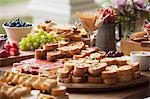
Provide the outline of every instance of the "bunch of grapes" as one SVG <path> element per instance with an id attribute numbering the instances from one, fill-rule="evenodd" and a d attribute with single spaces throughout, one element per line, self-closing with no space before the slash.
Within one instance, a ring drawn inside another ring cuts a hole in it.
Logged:
<path id="1" fill-rule="evenodd" d="M 52 43 L 50 42 L 56 43 L 60 40 L 61 40 L 62 37 L 53 32 L 54 33 L 48 33 L 42 30 L 40 30 L 36 33 L 29 33 L 27 36 L 27 38 L 22 38 L 19 44 L 20 49 L 24 51 L 34 49 L 42 48 L 44 44 L 45 45 L 47 43 Z"/>

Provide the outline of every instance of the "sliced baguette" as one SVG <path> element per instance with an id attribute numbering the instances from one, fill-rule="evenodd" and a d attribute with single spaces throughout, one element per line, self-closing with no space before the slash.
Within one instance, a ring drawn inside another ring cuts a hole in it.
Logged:
<path id="1" fill-rule="evenodd" d="M 88 82 L 91 83 L 101 83 L 102 82 L 102 78 L 100 76 L 98 77 L 94 77 L 90 75 L 88 77 Z"/>
<path id="2" fill-rule="evenodd" d="M 140 77 L 140 71 L 136 71 L 135 73 L 134 71 L 133 78 L 136 79 Z"/>
<path id="3" fill-rule="evenodd" d="M 52 94 L 50 95 L 57 96 L 62 96 L 66 95 L 66 87 L 64 86 L 58 86 L 54 88 L 52 88 L 50 93 Z"/>
<path id="4" fill-rule="evenodd" d="M 110 65 L 115 65 L 116 64 L 114 59 L 112 58 L 104 58 L 99 61 L 101 62 L 107 63 L 108 67 Z"/>

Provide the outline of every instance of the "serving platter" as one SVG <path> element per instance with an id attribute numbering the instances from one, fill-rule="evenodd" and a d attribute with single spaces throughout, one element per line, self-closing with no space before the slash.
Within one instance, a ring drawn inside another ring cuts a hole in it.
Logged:
<path id="1" fill-rule="evenodd" d="M 0 58 L 0 68 L 2 66 L 6 66 L 10 65 L 15 62 L 18 62 L 22 60 L 29 59 L 34 57 L 34 51 L 20 51 L 20 54 L 17 56 L 11 56 L 4 58 Z"/>
<path id="2" fill-rule="evenodd" d="M 142 76 L 141 77 L 137 79 L 131 80 L 133 81 L 123 82 L 119 82 L 113 85 L 107 85 L 103 83 L 59 83 L 59 84 L 67 87 L 68 92 L 102 92 L 115 90 L 119 90 L 124 89 L 131 88 L 139 86 L 145 85 L 149 83 L 149 79 L 145 76 L 140 75 Z"/>

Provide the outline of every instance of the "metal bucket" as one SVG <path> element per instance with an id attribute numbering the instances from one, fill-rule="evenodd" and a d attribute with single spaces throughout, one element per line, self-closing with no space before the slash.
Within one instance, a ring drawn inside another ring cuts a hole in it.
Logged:
<path id="1" fill-rule="evenodd" d="M 100 48 L 102 50 L 108 52 L 106 51 L 112 50 L 116 50 L 115 43 L 115 24 L 104 24 L 101 26 L 100 27 L 98 30 L 98 32 L 96 36 L 96 46 Z"/>

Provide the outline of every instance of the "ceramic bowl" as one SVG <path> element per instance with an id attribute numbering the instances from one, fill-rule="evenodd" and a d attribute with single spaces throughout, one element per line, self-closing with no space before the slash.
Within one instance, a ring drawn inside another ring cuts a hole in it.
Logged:
<path id="1" fill-rule="evenodd" d="M 14 43 L 19 44 L 19 43 L 21 39 L 21 38 L 26 37 L 28 33 L 30 33 L 33 27 L 34 26 L 22 27 L 10 27 L 2 25 L 8 37 L 8 39 L 10 43 Z"/>
<path id="2" fill-rule="evenodd" d="M 134 51 L 130 53 L 131 61 L 132 62 L 139 62 L 140 64 L 139 65 L 139 69 L 142 70 L 149 70 L 150 68 L 150 52 L 144 51 Z"/>

